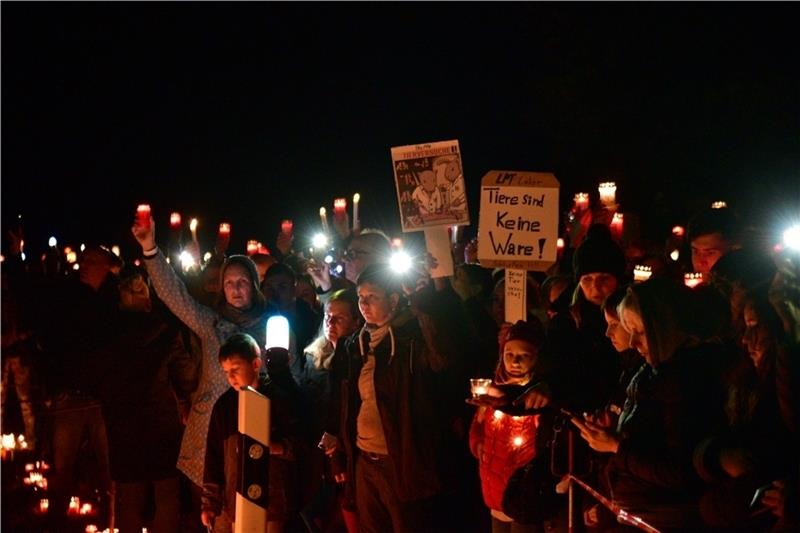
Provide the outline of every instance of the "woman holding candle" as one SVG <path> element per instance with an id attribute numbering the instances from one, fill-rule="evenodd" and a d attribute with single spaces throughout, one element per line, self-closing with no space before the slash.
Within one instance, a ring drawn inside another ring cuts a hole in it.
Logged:
<path id="1" fill-rule="evenodd" d="M 542 522 L 553 514 L 553 502 L 544 496 L 538 501 L 525 502 L 529 516 L 522 515 L 514 502 L 520 496 L 508 492 L 509 481 L 515 471 L 535 461 L 531 467 L 540 471 L 542 485 L 546 485 L 550 476 L 549 453 L 545 453 L 546 444 L 545 427 L 550 425 L 549 414 L 533 414 L 514 416 L 489 406 L 481 406 L 476 413 L 470 429 L 470 449 L 478 461 L 484 502 L 490 511 L 493 533 L 537 531 L 543 526 Z M 495 373 L 494 385 L 501 386 L 513 385 L 526 388 L 537 381 L 541 372 L 538 362 L 540 350 L 545 340 L 544 330 L 537 319 L 527 322 L 520 321 L 507 329 L 501 352 L 501 357 Z M 552 482 L 549 487 L 554 491 Z"/>
<path id="2" fill-rule="evenodd" d="M 214 403 L 229 386 L 224 374 L 220 371 L 217 356 L 221 345 L 233 334 L 244 332 L 254 337 L 261 347 L 265 345 L 266 322 L 271 313 L 258 286 L 258 275 L 255 264 L 246 256 L 235 255 L 227 258 L 221 268 L 222 289 L 213 308 L 202 305 L 191 297 L 185 285 L 178 277 L 156 244 L 154 224 L 145 227 L 137 222 L 132 228 L 132 233 L 142 248 L 147 272 L 158 295 L 171 311 L 201 339 L 203 351 L 201 379 L 194 397 L 182 442 L 177 466 L 197 487 L 201 487 L 203 480 L 203 465 L 210 414 Z"/>

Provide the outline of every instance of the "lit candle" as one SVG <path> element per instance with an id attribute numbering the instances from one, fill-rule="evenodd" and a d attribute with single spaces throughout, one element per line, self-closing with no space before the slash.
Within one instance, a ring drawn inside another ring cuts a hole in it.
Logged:
<path id="1" fill-rule="evenodd" d="M 220 223 L 219 228 L 219 236 L 222 237 L 230 237 L 231 227 L 230 223 L 222 222 L 224 223 Z"/>
<path id="2" fill-rule="evenodd" d="M 52 248 L 55 248 L 57 245 L 57 239 L 53 236 L 51 236 L 48 241 L 48 246 Z"/>
<path id="3" fill-rule="evenodd" d="M 269 249 L 259 241 L 257 244 L 257 252 L 260 254 L 271 255 Z"/>
<path id="4" fill-rule="evenodd" d="M 580 192 L 574 195 L 574 211 L 579 212 L 586 210 L 589 206 L 589 194 L 584 192 Z"/>
<path id="5" fill-rule="evenodd" d="M 293 224 L 292 220 L 288 219 L 284 219 L 281 223 L 281 232 L 287 236 L 291 236 L 293 231 Z"/>
<path id="6" fill-rule="evenodd" d="M 600 197 L 600 200 L 604 207 L 613 207 L 616 203 L 615 194 L 617 188 L 615 182 L 603 182 L 599 184 L 598 189 Z"/>
<path id="7" fill-rule="evenodd" d="M 334 200 L 334 218 L 337 220 L 343 220 L 346 215 L 346 211 L 347 203 L 345 198 L 338 198 Z"/>
<path id="8" fill-rule="evenodd" d="M 93 524 L 88 524 L 85 529 L 85 533 L 98 533 L 99 530 L 97 526 Z M 109 529 L 105 530 L 108 531 L 108 530 Z"/>
<path id="9" fill-rule="evenodd" d="M 39 511 L 43 514 L 47 512 L 49 508 L 49 499 L 45 498 L 39 500 Z"/>
<path id="10" fill-rule="evenodd" d="M 150 229 L 151 207 L 147 204 L 140 204 L 137 208 L 137 220 L 138 224 L 145 229 Z"/>
<path id="11" fill-rule="evenodd" d="M 688 287 L 692 289 L 699 285 L 703 282 L 703 273 L 686 273 L 684 276 L 684 284 Z"/>
<path id="12" fill-rule="evenodd" d="M 481 378 L 474 378 L 470 380 L 471 387 L 471 391 L 473 398 L 478 398 L 479 396 L 488 394 L 489 387 L 492 381 L 491 379 Z"/>
<path id="13" fill-rule="evenodd" d="M 79 513 L 80 505 L 80 499 L 76 496 L 72 496 L 70 500 L 68 508 L 68 514 L 74 515 Z"/>
<path id="14" fill-rule="evenodd" d="M 564 250 L 565 246 L 565 242 L 563 238 L 558 238 L 557 241 L 557 258 L 561 260 Z"/>
<path id="15" fill-rule="evenodd" d="M 326 234 L 329 233 L 329 229 L 328 225 L 326 208 L 325 207 L 321 207 L 319 211 L 322 227 L 322 232 Z"/>
<path id="16" fill-rule="evenodd" d="M 353 230 L 360 228 L 359 211 L 360 194 L 356 192 L 353 196 Z"/>
<path id="17" fill-rule="evenodd" d="M 35 465 L 33 463 L 29 463 L 25 465 L 25 470 L 26 472 L 30 472 L 34 470 L 35 469 Z"/>
<path id="18" fill-rule="evenodd" d="M 727 203 L 724 201 L 716 201 L 711 204 L 711 208 L 714 209 L 718 209 L 727 208 Z"/>
<path id="19" fill-rule="evenodd" d="M 193 241 L 197 241 L 197 234 L 196 232 L 198 224 L 198 219 L 193 217 L 190 221 L 190 229 L 192 236 Z"/>
<path id="20" fill-rule="evenodd" d="M 257 240 L 249 240 L 248 239 L 246 248 L 248 256 L 249 255 L 253 255 L 259 252 L 258 251 L 259 244 Z"/>
<path id="21" fill-rule="evenodd" d="M 118 257 L 120 257 L 120 247 L 117 245 L 113 245 L 111 249 L 112 253 Z"/>
<path id="22" fill-rule="evenodd" d="M 211 252 L 206 252 L 203 257 L 203 262 L 208 262 L 212 257 L 213 256 Z"/>
<path id="23" fill-rule="evenodd" d="M 671 231 L 673 235 L 674 235 L 678 237 L 683 237 L 685 233 L 685 229 L 681 226 L 674 226 Z"/>
<path id="24" fill-rule="evenodd" d="M 500 420 L 504 418 L 504 414 L 500 411 L 498 410 L 495 410 L 493 415 L 494 419 L 499 421 Z"/>
<path id="25" fill-rule="evenodd" d="M 613 236 L 617 239 L 621 239 L 623 234 L 624 217 L 622 213 L 615 213 L 612 218 L 610 226 L 611 232 Z"/>
<path id="26" fill-rule="evenodd" d="M 652 274 L 652 269 L 650 266 L 642 265 L 636 265 L 634 269 L 634 282 L 640 282 L 648 280 Z"/>
<path id="27" fill-rule="evenodd" d="M 515 438 L 514 436 L 513 443 L 514 447 L 519 447 L 523 444 L 524 440 L 522 436 L 516 436 Z"/>
<path id="28" fill-rule="evenodd" d="M 82 515 L 86 515 L 91 514 L 92 510 L 92 505 L 89 503 L 84 503 L 80 508 L 80 509 L 79 513 Z"/>
<path id="29" fill-rule="evenodd" d="M 180 227 L 181 223 L 181 216 L 179 212 L 172 212 L 170 215 L 170 225 L 172 229 L 177 229 Z"/>

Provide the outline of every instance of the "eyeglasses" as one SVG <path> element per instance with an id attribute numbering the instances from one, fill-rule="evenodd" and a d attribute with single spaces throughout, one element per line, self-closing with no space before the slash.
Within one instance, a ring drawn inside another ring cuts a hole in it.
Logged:
<path id="1" fill-rule="evenodd" d="M 370 255 L 372 252 L 367 251 L 348 248 L 344 251 L 342 255 L 344 259 L 349 261 L 353 261 L 363 256 Z"/>

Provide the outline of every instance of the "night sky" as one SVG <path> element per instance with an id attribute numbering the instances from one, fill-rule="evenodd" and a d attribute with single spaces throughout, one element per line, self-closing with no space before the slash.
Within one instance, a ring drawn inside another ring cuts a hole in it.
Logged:
<path id="1" fill-rule="evenodd" d="M 580 189 L 595 192 L 598 180 L 616 180 L 623 211 L 639 212 L 651 238 L 713 200 L 723 199 L 749 219 L 770 224 L 776 213 L 800 209 L 800 78 L 797 4 L 704 4 L 335 3 L 2 3 L 2 216 L 5 229 L 22 213 L 29 249 L 41 248 L 52 233 L 64 244 L 98 241 L 134 251 L 129 229 L 137 203 L 149 202 L 161 227 L 172 210 L 201 217 L 201 238 L 209 246 L 219 220 L 233 223 L 233 248 L 241 249 L 249 237 L 271 244 L 282 218 L 294 218 L 298 235 L 310 230 L 320 205 L 331 206 L 333 197 L 362 193 L 362 221 L 397 232 L 399 224 L 389 148 L 393 146 L 453 139 L 460 141 L 473 221 L 477 222 L 479 179 L 490 169 L 550 171 L 561 180 L 563 208 Z"/>

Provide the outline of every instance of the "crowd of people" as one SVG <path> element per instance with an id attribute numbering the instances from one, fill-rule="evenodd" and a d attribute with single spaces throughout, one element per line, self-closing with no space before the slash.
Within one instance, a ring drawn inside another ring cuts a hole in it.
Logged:
<path id="1" fill-rule="evenodd" d="M 238 389 L 249 386 L 272 399 L 267 531 L 285 531 L 476 531 L 515 532 L 567 530 L 569 475 L 580 478 L 612 503 L 607 506 L 577 489 L 572 519 L 578 529 L 609 531 L 645 525 L 663 532 L 708 529 L 795 530 L 800 527 L 799 464 L 800 390 L 798 361 L 800 302 L 797 254 L 771 255 L 748 240 L 732 209 L 705 209 L 660 244 L 621 241 L 606 224 L 587 221 L 569 230 L 565 251 L 547 273 L 528 272 L 526 319 L 509 325 L 504 318 L 504 271 L 480 266 L 475 239 L 453 242 L 454 274 L 448 278 L 430 278 L 430 253 L 401 274 L 388 266 L 393 242 L 379 229 L 336 227 L 331 263 L 294 249 L 291 234 L 279 233 L 272 253 L 228 254 L 228 239 L 219 239 L 212 255 L 197 269 L 181 269 L 171 245 L 157 241 L 154 222 L 137 219 L 130 231 L 142 250 L 136 261 L 124 262 L 102 246 L 86 246 L 75 270 L 64 268 L 61 256 L 45 255 L 42 262 L 22 260 L 20 237 L 12 232 L 2 270 L 3 416 L 7 425 L 6 398 L 13 389 L 27 441 L 54 465 L 50 489 L 51 529 L 58 532 L 87 453 L 93 458 L 91 478 L 105 496 L 100 519 L 124 533 L 131 531 L 231 531 L 236 515 Z M 265 356 L 267 319 L 276 315 L 287 317 L 291 331 L 288 359 Z M 490 378 L 491 386 L 477 394 L 469 388 L 471 378 Z M 684 285 L 684 271 L 702 275 L 696 288 Z M 636 264 L 648 266 L 647 279 L 633 279 Z M 674 249 L 692 261 L 669 258 Z"/>

